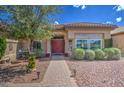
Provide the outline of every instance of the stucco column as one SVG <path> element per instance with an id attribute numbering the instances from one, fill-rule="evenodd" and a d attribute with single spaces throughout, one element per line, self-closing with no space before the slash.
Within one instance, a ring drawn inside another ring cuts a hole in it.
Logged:
<path id="1" fill-rule="evenodd" d="M 111 37 L 111 36 L 110 32 L 106 32 L 108 33 L 104 33 L 104 39 L 110 39 Z"/>
<path id="2" fill-rule="evenodd" d="M 72 49 L 76 48 L 75 47 L 75 43 L 76 43 L 74 38 L 73 40 L 72 38 Z"/>
<path id="3" fill-rule="evenodd" d="M 69 51 L 69 44 L 67 39 L 65 39 L 65 53 L 68 53 Z"/>
<path id="4" fill-rule="evenodd" d="M 7 46 L 4 57 L 10 58 L 10 61 L 15 61 L 17 56 L 17 45 L 18 41 L 17 40 L 13 40 L 7 39 Z"/>
<path id="5" fill-rule="evenodd" d="M 51 40 L 47 40 L 47 53 L 51 54 Z"/>
<path id="6" fill-rule="evenodd" d="M 106 47 L 104 45 L 104 39 L 102 39 L 102 48 Z"/>

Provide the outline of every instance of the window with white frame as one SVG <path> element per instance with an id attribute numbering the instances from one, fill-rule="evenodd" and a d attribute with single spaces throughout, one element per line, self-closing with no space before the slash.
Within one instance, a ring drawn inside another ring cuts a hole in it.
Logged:
<path id="1" fill-rule="evenodd" d="M 76 39 L 76 46 L 77 48 L 90 49 L 95 49 L 102 48 L 102 39 Z"/>
<path id="2" fill-rule="evenodd" d="M 33 41 L 33 49 L 37 49 L 41 48 L 41 42 L 37 41 Z"/>

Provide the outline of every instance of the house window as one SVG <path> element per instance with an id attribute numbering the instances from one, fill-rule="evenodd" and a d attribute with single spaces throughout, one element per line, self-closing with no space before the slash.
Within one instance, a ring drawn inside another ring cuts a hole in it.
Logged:
<path id="1" fill-rule="evenodd" d="M 90 40 L 90 48 L 93 49 L 101 48 L 101 40 Z"/>
<path id="2" fill-rule="evenodd" d="M 37 49 L 41 48 L 41 42 L 38 41 L 34 41 L 33 44 L 33 49 Z"/>
<path id="3" fill-rule="evenodd" d="M 86 49 L 88 48 L 88 44 L 87 40 L 77 40 L 77 48 L 81 48 Z"/>
<path id="4" fill-rule="evenodd" d="M 89 49 L 93 49 L 102 48 L 102 40 L 100 39 L 77 39 L 76 42 L 76 47 L 78 48 Z"/>

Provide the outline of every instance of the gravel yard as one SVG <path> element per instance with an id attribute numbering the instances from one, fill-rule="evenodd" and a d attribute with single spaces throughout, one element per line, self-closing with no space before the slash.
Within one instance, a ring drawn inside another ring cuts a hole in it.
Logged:
<path id="1" fill-rule="evenodd" d="M 76 74 L 74 78 L 75 78 L 76 82 L 79 85 L 77 86 L 84 87 L 123 87 L 124 85 L 124 58 L 123 60 L 117 61 L 67 61 L 67 63 L 69 67 L 73 74 L 74 69 L 76 70 Z"/>
<path id="2" fill-rule="evenodd" d="M 50 62 L 48 61 L 41 61 L 37 60 L 36 63 L 36 71 L 34 71 L 31 73 L 25 73 L 25 65 L 28 63 L 23 62 L 15 64 L 6 65 L 0 64 L 0 82 L 4 82 L 19 83 L 37 83 L 41 82 L 46 71 L 48 67 Z M 37 71 L 41 72 L 40 73 L 40 77 L 41 78 L 37 79 Z"/>

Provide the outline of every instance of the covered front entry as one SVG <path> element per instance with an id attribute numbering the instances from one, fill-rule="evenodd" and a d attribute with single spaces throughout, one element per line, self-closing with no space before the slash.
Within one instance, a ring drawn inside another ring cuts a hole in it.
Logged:
<path id="1" fill-rule="evenodd" d="M 62 38 L 58 37 L 60 38 L 56 37 L 52 39 L 51 42 L 51 50 L 52 54 L 63 54 L 65 49 L 65 43 L 64 38 L 60 37 Z"/>

